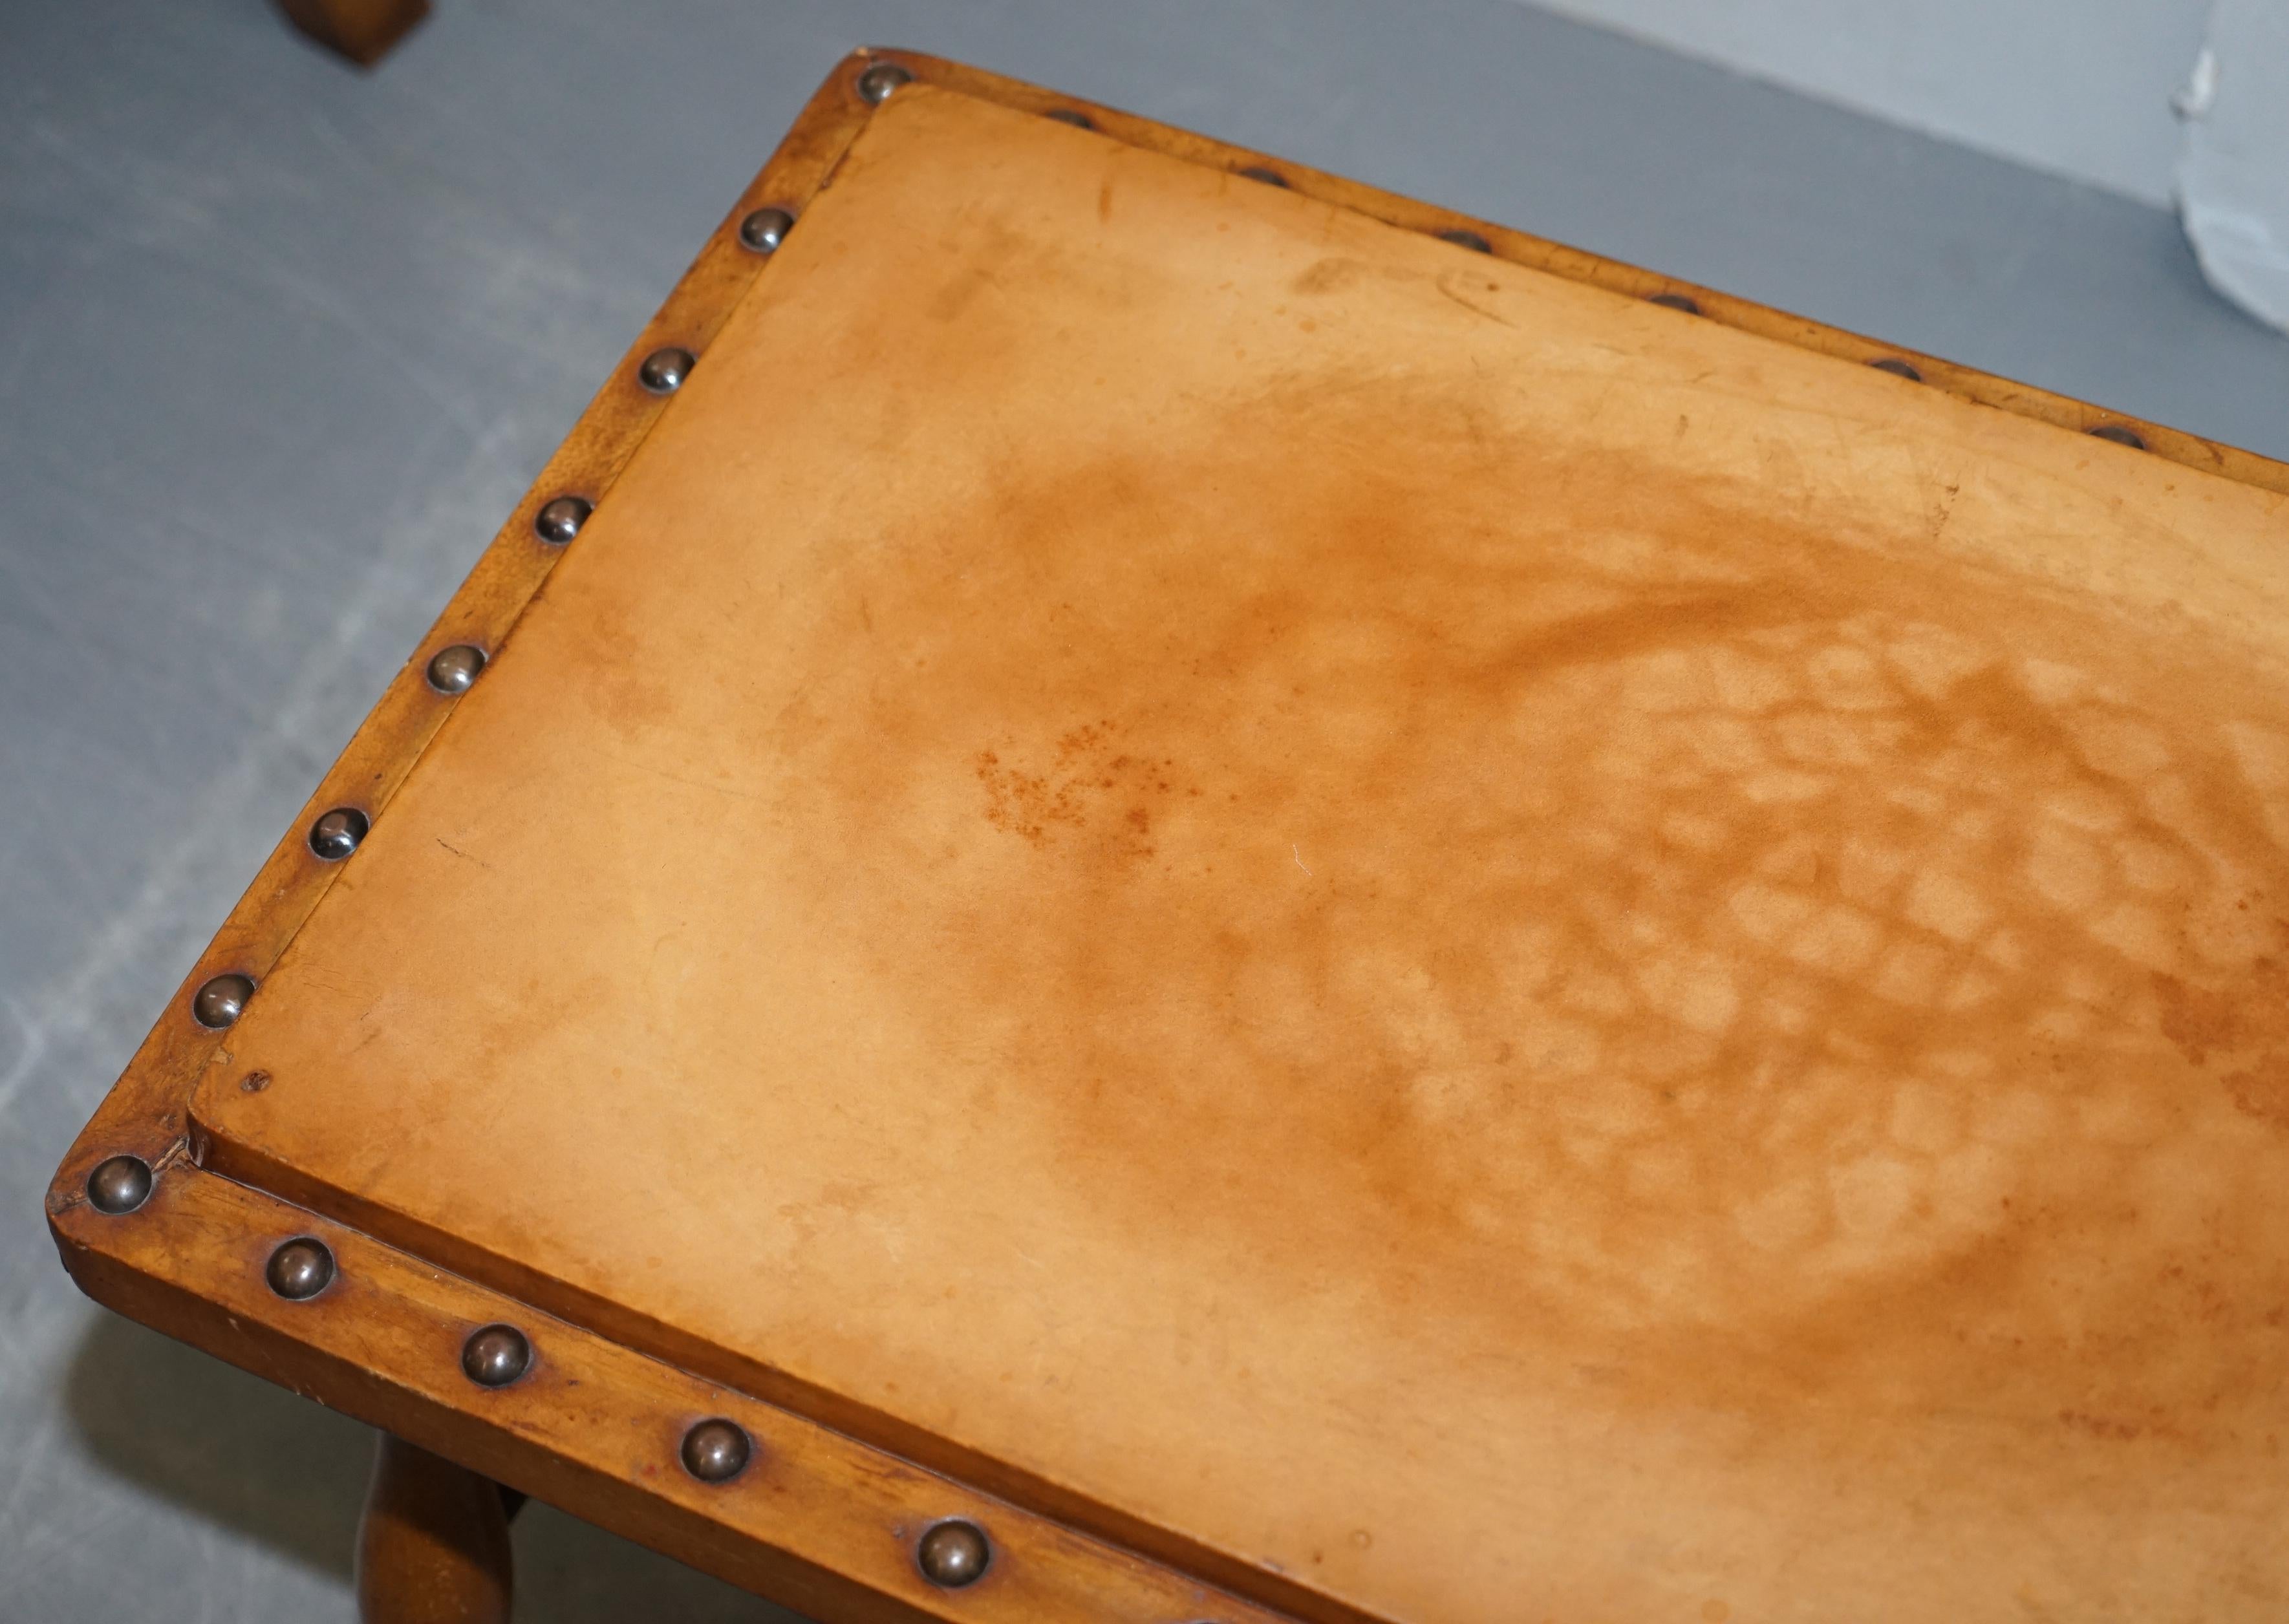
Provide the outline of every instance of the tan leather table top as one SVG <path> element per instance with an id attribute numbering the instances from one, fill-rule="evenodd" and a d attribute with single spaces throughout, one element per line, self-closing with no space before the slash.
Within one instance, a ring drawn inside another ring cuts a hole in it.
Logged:
<path id="1" fill-rule="evenodd" d="M 2289 1406 L 2289 500 L 1057 123 L 917 84 L 880 109 L 267 980 L 193 1101 L 208 1161 L 628 1341 L 1049 1508 L 1239 1560 L 1365 1613 L 1405 1620 L 2279 1619 L 2289 1604 L 2281 1438 Z"/>

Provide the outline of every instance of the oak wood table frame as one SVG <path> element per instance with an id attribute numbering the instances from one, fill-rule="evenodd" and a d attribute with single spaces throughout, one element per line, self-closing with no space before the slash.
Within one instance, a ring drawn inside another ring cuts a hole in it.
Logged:
<path id="1" fill-rule="evenodd" d="M 2289 467 L 2186 434 L 2112 413 L 1130 115 L 923 55 L 862 50 L 838 66 L 611 377 L 305 807 L 59 1170 L 46 1208 L 66 1267 L 97 1301 L 435 1453 L 771 1597 L 827 1619 L 1073 1620 L 1240 1624 L 1286 1616 L 1352 1624 L 1365 1616 L 1288 1575 L 1206 1553 L 1096 1509 L 1063 1505 L 1019 1479 L 987 1491 L 631 1349 L 213 1170 L 187 1109 L 195 1084 L 227 1055 L 229 1035 L 194 1018 L 194 999 L 218 975 L 262 981 L 341 870 L 314 853 L 306 832 L 330 808 L 354 808 L 378 821 L 455 704 L 427 675 L 435 656 L 459 647 L 499 652 L 562 553 L 535 537 L 542 506 L 569 491 L 599 506 L 672 399 L 641 381 L 645 360 L 671 348 L 699 354 L 770 261 L 739 237 L 754 211 L 778 206 L 799 217 L 885 99 L 910 82 L 1088 127 L 1133 147 L 1288 188 L 1336 208 L 1854 364 L 1880 366 L 1961 400 L 2141 448 L 2153 458 L 2276 493 L 2289 493 Z M 472 1385 L 461 1360 L 471 1333 L 504 1321 L 519 1325 L 545 1353 L 531 1378 L 493 1391 Z M 933 1584 L 916 1556 L 929 1531 L 952 1520 L 991 1531 L 993 1560 L 974 1584 Z M 678 1456 L 690 1429 L 710 1417 L 731 1420 L 753 1443 L 753 1461 L 727 1485 L 701 1480 Z M 283 1295 L 265 1274 L 280 1246 L 301 1238 L 323 1244 L 332 1275 L 305 1300 Z M 128 1187 L 108 1213 L 90 1199 L 91 1177 L 124 1156 L 149 1168 L 148 1195 Z"/>

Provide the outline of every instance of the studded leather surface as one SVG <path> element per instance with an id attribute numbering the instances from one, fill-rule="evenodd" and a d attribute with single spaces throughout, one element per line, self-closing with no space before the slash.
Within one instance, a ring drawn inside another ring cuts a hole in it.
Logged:
<path id="1" fill-rule="evenodd" d="M 1023 115 L 916 86 L 885 105 L 262 989 L 195 1103 L 215 1160 L 609 1331 L 888 1443 L 1390 1618 L 2019 1618 L 2029 1593 L 2099 1616 L 2275 1617 L 2288 1595 L 2275 1446 L 2289 1283 L 2289 571 L 2284 499 Z"/>

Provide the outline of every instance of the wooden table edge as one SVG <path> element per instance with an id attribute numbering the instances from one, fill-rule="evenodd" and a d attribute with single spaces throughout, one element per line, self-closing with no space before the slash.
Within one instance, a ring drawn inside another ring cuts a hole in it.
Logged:
<path id="1" fill-rule="evenodd" d="M 148 1201 L 116 1217 L 79 1200 L 50 1215 L 63 1263 L 88 1295 L 124 1315 L 530 1495 L 764 1596 L 825 1619 L 861 1620 L 1021 1619 L 1154 1624 L 1275 1624 L 1281 1615 L 860 1442 L 794 1413 L 723 1387 L 549 1316 L 340 1224 L 203 1169 L 180 1155 L 158 1170 Z M 982 1580 L 956 1590 L 924 1579 L 915 1558 L 921 1536 L 945 1519 L 967 1520 L 987 1532 L 993 1554 Z M 504 1387 L 483 1388 L 463 1373 L 460 1350 L 472 1333 L 498 1323 L 515 1326 L 532 1348 L 530 1371 Z M 753 1444 L 747 1465 L 724 1483 L 704 1483 L 683 1465 L 680 1447 L 690 1427 L 715 1418 L 733 1421 Z M 278 1246 L 312 1238 L 325 1246 L 333 1263 L 331 1283 L 307 1300 L 288 1300 L 269 1285 L 267 1265 Z"/>

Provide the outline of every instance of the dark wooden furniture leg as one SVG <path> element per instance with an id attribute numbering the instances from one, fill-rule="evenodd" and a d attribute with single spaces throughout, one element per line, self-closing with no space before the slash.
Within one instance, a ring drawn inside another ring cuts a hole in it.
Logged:
<path id="1" fill-rule="evenodd" d="M 373 64 L 429 13 L 429 0 L 276 0 L 282 12 L 299 32 L 363 68 Z"/>
<path id="2" fill-rule="evenodd" d="M 512 1564 L 507 1524 L 511 1497 L 492 1481 L 387 1434 L 382 1434 L 359 1530 L 355 1578 L 362 1624 L 508 1624 L 512 1588 Z"/>

